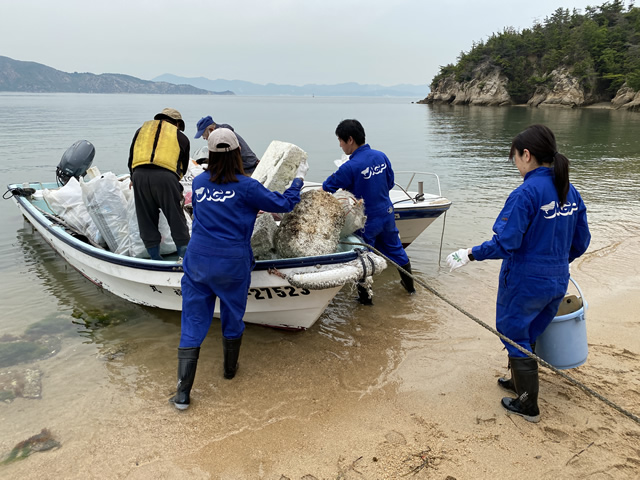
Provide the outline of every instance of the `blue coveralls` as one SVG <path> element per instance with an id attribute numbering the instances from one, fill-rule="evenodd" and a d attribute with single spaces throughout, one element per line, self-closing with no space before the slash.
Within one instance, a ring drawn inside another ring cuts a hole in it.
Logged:
<path id="1" fill-rule="evenodd" d="M 209 172 L 204 172 L 193 179 L 192 190 L 193 219 L 192 234 L 183 263 L 182 294 L 182 315 L 180 348 L 200 347 L 206 336 L 212 322 L 216 298 L 220 298 L 220 316 L 223 336 L 228 339 L 236 339 L 242 335 L 245 327 L 243 321 L 251 278 L 251 272 L 255 264 L 250 242 L 257 214 L 261 210 L 268 212 L 290 212 L 300 200 L 300 190 L 304 182 L 297 177 L 284 193 L 273 192 L 251 177 L 236 175 L 239 181 L 222 184 L 211 183 Z"/>
<path id="2" fill-rule="evenodd" d="M 571 184 L 565 205 L 560 205 L 554 182 L 553 169 L 540 167 L 525 174 L 523 184 L 510 194 L 493 227 L 494 235 L 492 239 L 472 248 L 472 254 L 476 260 L 503 259 L 499 279 L 496 312 L 496 322 L 497 330 L 527 350 L 531 350 L 530 346 L 552 321 L 567 290 L 569 281 L 569 263 L 586 251 L 591 237 L 587 223 L 586 208 L 578 191 Z M 525 357 L 526 355 L 503 341 L 510 357 Z"/>
<path id="3" fill-rule="evenodd" d="M 389 196 L 389 191 L 394 187 L 394 173 L 388 158 L 383 152 L 371 149 L 367 143 L 357 148 L 350 156 L 350 159 L 339 167 L 323 184 L 323 189 L 328 192 L 333 193 L 339 189 L 344 189 L 353 193 L 356 198 L 364 200 L 365 213 L 367 217 L 364 228 L 356 232 L 367 244 L 371 245 L 402 267 L 410 261 L 402 245 L 396 223 L 392 203 Z"/>

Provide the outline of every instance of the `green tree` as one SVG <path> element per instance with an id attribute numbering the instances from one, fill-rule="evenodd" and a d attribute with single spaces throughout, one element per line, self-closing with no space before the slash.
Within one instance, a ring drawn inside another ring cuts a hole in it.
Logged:
<path id="1" fill-rule="evenodd" d="M 454 75 L 457 81 L 464 82 L 472 79 L 479 66 L 500 69 L 509 80 L 507 88 L 513 99 L 519 102 L 532 94 L 537 86 L 547 81 L 551 72 L 559 68 L 565 68 L 572 72 L 586 90 L 604 98 L 612 96 L 625 81 L 632 88 L 638 90 L 640 67 L 640 9 L 630 3 L 626 11 L 623 0 L 613 0 L 596 7 L 587 7 L 584 12 L 559 8 L 545 19 L 520 32 L 511 27 L 505 27 L 502 32 L 493 34 L 484 42 L 474 42 L 469 52 L 461 52 L 456 64 L 442 67 L 432 82 L 432 89 L 442 77 Z"/>

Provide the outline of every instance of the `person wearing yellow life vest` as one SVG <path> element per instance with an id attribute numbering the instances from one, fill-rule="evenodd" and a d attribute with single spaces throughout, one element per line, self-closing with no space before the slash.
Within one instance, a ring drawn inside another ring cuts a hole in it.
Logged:
<path id="1" fill-rule="evenodd" d="M 161 241 L 161 235 L 158 229 L 159 214 L 161 210 L 168 222 L 172 238 L 176 244 L 178 257 L 184 257 L 190 237 L 189 231 L 182 207 L 183 195 L 183 188 L 179 180 L 186 173 L 189 161 L 190 143 L 187 136 L 183 132 L 186 126 L 179 111 L 171 108 L 165 108 L 151 120 L 146 122 L 136 131 L 131 144 L 128 165 L 134 192 L 136 212 L 141 238 L 151 258 L 155 260 L 162 260 L 159 249 Z"/>

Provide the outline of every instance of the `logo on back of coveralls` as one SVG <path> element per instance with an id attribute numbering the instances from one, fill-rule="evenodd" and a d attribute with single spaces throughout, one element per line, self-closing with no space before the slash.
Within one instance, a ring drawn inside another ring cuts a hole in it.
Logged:
<path id="1" fill-rule="evenodd" d="M 543 205 L 540 209 L 544 212 L 544 219 L 552 219 L 559 216 L 568 216 L 573 214 L 578 208 L 576 203 L 564 204 L 560 208 L 558 202 L 552 201 L 547 204 Z"/>
<path id="2" fill-rule="evenodd" d="M 235 191 L 231 190 L 215 190 L 217 189 L 210 190 L 204 187 L 200 187 L 195 191 L 196 197 L 196 201 L 199 202 L 205 201 L 223 202 L 226 200 L 235 196 Z"/>
<path id="3" fill-rule="evenodd" d="M 361 173 L 366 181 L 368 179 L 375 175 L 382 173 L 386 168 L 387 167 L 386 163 L 385 163 L 372 167 L 367 167 L 365 170 L 361 171 Z"/>

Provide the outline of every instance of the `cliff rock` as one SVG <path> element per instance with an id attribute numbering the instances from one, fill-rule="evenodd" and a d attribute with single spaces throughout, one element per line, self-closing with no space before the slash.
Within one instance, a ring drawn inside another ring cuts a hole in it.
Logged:
<path id="1" fill-rule="evenodd" d="M 537 88 L 534 94 L 527 103 L 528 105 L 541 107 L 550 106 L 573 107 L 585 106 L 586 102 L 586 97 L 584 89 L 580 85 L 579 80 L 570 74 L 567 69 L 558 69 L 552 71 L 550 75 L 550 86 L 541 86 Z"/>
<path id="2" fill-rule="evenodd" d="M 497 68 L 485 63 L 474 70 L 471 80 L 463 82 L 456 81 L 455 75 L 451 74 L 440 79 L 426 98 L 418 102 L 423 104 L 440 103 L 446 103 L 454 105 L 489 105 L 498 106 L 515 104 L 507 91 L 508 79 Z M 595 103 L 610 100 L 599 97 L 591 92 L 595 90 L 594 86 L 588 86 L 586 90 L 572 73 L 565 67 L 554 70 L 548 75 L 545 84 L 539 86 L 526 103 L 533 107 L 563 107 L 568 108 L 588 106 Z M 611 107 L 640 111 L 640 92 L 636 92 L 625 84 L 617 93 L 615 98 L 611 102 Z"/>
<path id="3" fill-rule="evenodd" d="M 418 103 L 449 103 L 455 105 L 479 105 L 496 106 L 509 105 L 513 103 L 505 87 L 509 80 L 496 68 L 492 68 L 487 64 L 482 64 L 474 72 L 474 76 L 469 82 L 458 82 L 453 75 L 441 79 L 436 86 L 426 98 Z"/>
<path id="4" fill-rule="evenodd" d="M 611 102 L 613 107 L 616 108 L 626 109 L 634 111 L 640 111 L 640 91 L 636 92 L 625 84 L 618 90 L 617 94 Z"/>

